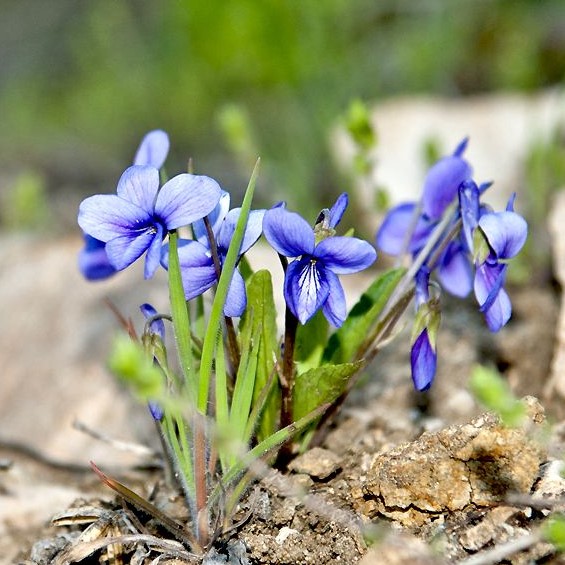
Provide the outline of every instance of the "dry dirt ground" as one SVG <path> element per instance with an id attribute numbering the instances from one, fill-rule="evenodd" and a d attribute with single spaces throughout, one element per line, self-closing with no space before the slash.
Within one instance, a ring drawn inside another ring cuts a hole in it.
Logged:
<path id="1" fill-rule="evenodd" d="M 550 380 L 560 296 L 551 289 L 511 288 L 515 312 L 510 326 L 494 337 L 487 333 L 473 304 L 448 301 L 439 341 L 440 363 L 437 381 L 429 394 L 415 395 L 409 377 L 407 336 L 402 335 L 378 357 L 360 388 L 354 392 L 339 419 L 320 446 L 293 460 L 287 475 L 271 474 L 261 480 L 240 510 L 246 521 L 220 541 L 205 563 L 277 564 L 386 563 L 554 563 L 561 562 L 553 547 L 539 538 L 540 523 L 550 512 L 565 506 L 565 482 L 559 474 L 565 438 L 565 424 L 560 421 L 565 403 Z M 49 460 L 40 446 L 19 440 L 0 444 L 0 507 L 3 519 L 0 540 L 2 563 L 158 563 L 179 564 L 193 562 L 173 539 L 134 508 L 122 505 L 88 468 L 88 452 L 82 461 Z M 466 389 L 472 366 L 478 362 L 499 366 L 518 395 L 528 395 L 529 421 L 523 428 L 510 430 L 500 425 L 494 416 L 482 412 Z M 120 456 L 111 463 L 115 448 L 102 443 L 99 449 L 106 452 L 105 470 L 151 500 L 180 522 L 186 515 L 177 495 L 164 487 L 162 473 L 151 451 Z M 131 535 L 137 541 L 103 548 L 107 536 Z M 152 536 L 161 536 L 161 545 Z"/>

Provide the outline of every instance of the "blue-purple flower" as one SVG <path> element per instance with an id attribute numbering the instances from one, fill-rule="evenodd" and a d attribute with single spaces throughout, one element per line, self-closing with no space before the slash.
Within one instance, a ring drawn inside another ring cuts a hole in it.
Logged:
<path id="1" fill-rule="evenodd" d="M 79 269 L 85 278 L 90 281 L 103 280 L 115 274 L 117 271 L 111 263 L 107 255 L 105 248 L 106 244 L 86 233 L 84 234 L 85 246 L 80 252 L 78 261 Z M 140 166 L 151 166 L 158 169 L 161 168 L 167 156 L 169 148 L 169 139 L 167 133 L 161 130 L 154 130 L 147 133 L 142 140 L 136 152 L 133 164 Z"/>
<path id="2" fill-rule="evenodd" d="M 406 203 L 398 205 L 388 213 L 377 233 L 376 242 L 379 249 L 391 255 L 410 254 L 414 257 L 423 249 L 446 209 L 460 194 L 460 188 L 474 182 L 471 180 L 472 168 L 462 155 L 467 146 L 468 139 L 464 139 L 458 146 L 452 155 L 441 159 L 431 167 L 425 179 L 421 203 Z M 443 288 L 455 296 L 466 297 L 472 289 L 472 267 L 469 257 L 470 250 L 463 235 L 448 242 L 433 267 Z M 411 237 L 406 233 L 412 229 Z M 458 218 L 454 217 L 454 225 Z"/>
<path id="3" fill-rule="evenodd" d="M 84 200 L 79 207 L 78 223 L 84 232 L 105 243 L 109 262 L 117 270 L 122 270 L 131 264 L 146 252 L 145 278 L 150 278 L 159 265 L 163 240 L 169 231 L 188 225 L 210 213 L 218 203 L 221 192 L 219 185 L 209 177 L 186 174 L 177 175 L 167 182 L 159 189 L 159 171 L 155 167 L 134 165 L 126 170 L 118 182 L 117 195 L 95 195 Z"/>
<path id="4" fill-rule="evenodd" d="M 413 383 L 416 390 L 421 391 L 429 389 L 435 376 L 437 364 L 436 337 L 439 326 L 440 314 L 437 298 L 430 298 L 429 291 L 429 270 L 423 266 L 416 275 L 415 299 L 417 311 L 412 334 L 411 361 L 411 371 Z"/>
<path id="5" fill-rule="evenodd" d="M 337 275 L 354 273 L 369 267 L 377 258 L 376 250 L 367 242 L 353 237 L 334 236 L 334 228 L 339 223 L 347 205 L 347 195 L 342 195 L 331 209 L 322 211 L 319 222 L 314 230 L 300 215 L 279 207 L 268 210 L 263 221 L 263 231 L 270 244 L 280 255 L 296 259 L 289 263 L 285 274 L 284 295 L 288 308 L 303 325 L 321 308 L 328 320 L 336 327 L 340 327 L 346 316 L 346 303 L 343 289 Z"/>
<path id="6" fill-rule="evenodd" d="M 214 264 L 209 237 L 203 220 L 199 220 L 193 223 L 193 229 L 196 240 L 179 239 L 178 254 L 186 300 L 190 300 L 202 294 L 214 285 L 218 280 L 216 265 Z M 241 212 L 240 208 L 229 210 L 230 202 L 230 195 L 222 190 L 222 195 L 217 206 L 208 216 L 208 220 L 211 226 L 221 268 L 225 260 Z M 238 317 L 242 315 L 247 303 L 245 284 L 240 272 L 235 268 L 224 306 L 224 315 L 231 317 Z M 239 252 L 240 257 L 254 245 L 262 233 L 264 210 L 255 210 L 250 212 L 242 243 Z M 164 246 L 162 258 L 163 267 L 168 268 L 168 248 Z"/>

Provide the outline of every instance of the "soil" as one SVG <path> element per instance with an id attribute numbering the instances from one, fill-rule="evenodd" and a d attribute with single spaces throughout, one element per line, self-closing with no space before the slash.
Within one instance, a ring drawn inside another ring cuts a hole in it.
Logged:
<path id="1" fill-rule="evenodd" d="M 203 563 L 278 564 L 305 564 L 360 563 L 364 565 L 400 563 L 565 563 L 552 546 L 539 538 L 540 525 L 549 513 L 565 507 L 565 483 L 560 474 L 565 437 L 565 423 L 558 420 L 562 401 L 555 395 L 545 398 L 558 308 L 558 298 L 551 292 L 531 288 L 511 291 L 516 315 L 506 330 L 494 337 L 487 334 L 473 305 L 448 302 L 438 345 L 441 359 L 437 379 L 430 393 L 418 396 L 411 389 L 404 334 L 399 336 L 370 369 L 365 382 L 355 391 L 321 446 L 293 459 L 286 474 L 271 472 L 258 482 L 241 508 L 242 523 L 218 541 Z M 117 499 L 86 466 L 54 463 L 23 445 L 0 445 L 0 495 L 3 505 L 13 504 L 13 518 L 0 541 L 0 552 L 8 563 L 109 563 L 168 564 L 195 563 L 180 544 L 140 512 Z M 517 430 L 503 427 L 494 415 L 482 412 L 466 389 L 472 366 L 478 361 L 499 366 L 516 392 L 536 394 L 527 398 L 529 417 L 526 424 Z M 155 460 L 141 458 L 139 466 L 114 470 L 118 479 L 151 500 L 176 520 L 186 520 L 186 513 L 178 494 L 163 487 L 163 474 Z M 130 542 L 105 546 L 105 538 L 130 535 Z M 507 554 L 490 556 L 492 551 L 503 549 Z M 44 513 L 38 524 L 37 509 Z M 62 503 L 74 495 L 76 502 Z"/>

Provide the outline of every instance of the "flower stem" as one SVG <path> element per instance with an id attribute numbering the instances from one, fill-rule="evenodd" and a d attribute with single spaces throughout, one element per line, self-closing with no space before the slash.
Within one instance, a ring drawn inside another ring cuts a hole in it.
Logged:
<path id="1" fill-rule="evenodd" d="M 281 387 L 281 419 L 280 426 L 283 428 L 293 423 L 292 397 L 292 393 L 294 385 L 294 351 L 296 334 L 298 323 L 297 319 L 287 306 L 285 313 L 285 326 L 284 349 L 282 366 Z"/>

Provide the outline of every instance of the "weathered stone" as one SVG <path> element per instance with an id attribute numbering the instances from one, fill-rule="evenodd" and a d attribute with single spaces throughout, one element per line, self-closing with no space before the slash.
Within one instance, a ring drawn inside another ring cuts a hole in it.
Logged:
<path id="1" fill-rule="evenodd" d="M 506 494 L 512 492 L 525 493 L 529 491 L 538 474 L 539 467 L 544 457 L 543 448 L 528 436 L 525 429 L 504 427 L 494 415 L 484 414 L 467 424 L 452 426 L 435 433 L 425 433 L 416 441 L 402 444 L 389 451 L 380 453 L 374 458 L 363 489 L 363 500 L 356 508 L 361 512 L 371 511 L 369 518 L 379 514 L 395 519 L 406 525 L 421 525 L 437 514 L 460 510 L 469 505 L 486 506 L 502 500 Z M 541 406 L 538 410 L 530 409 L 530 426 L 539 426 Z M 368 505 L 368 501 L 374 501 L 374 506 Z"/>
<path id="2" fill-rule="evenodd" d="M 432 553 L 430 546 L 419 539 L 406 533 L 391 533 L 366 553 L 359 563 L 359 565 L 440 565 L 445 562 Z"/>
<path id="3" fill-rule="evenodd" d="M 298 473 L 303 473 L 312 477 L 322 480 L 333 474 L 340 468 L 341 462 L 341 458 L 331 451 L 318 447 L 314 448 L 295 458 L 289 465 L 289 469 Z"/>

